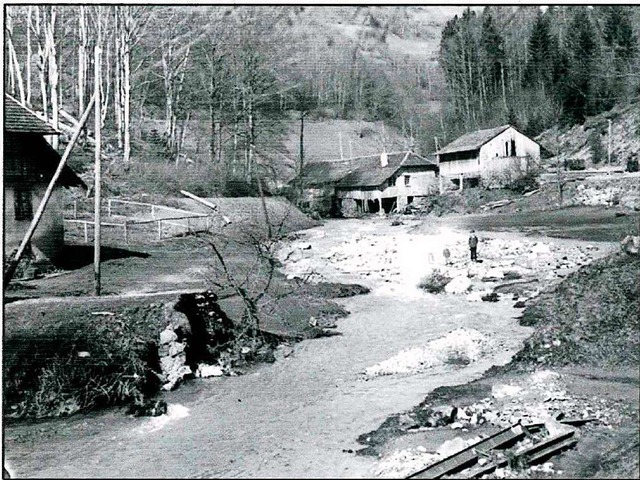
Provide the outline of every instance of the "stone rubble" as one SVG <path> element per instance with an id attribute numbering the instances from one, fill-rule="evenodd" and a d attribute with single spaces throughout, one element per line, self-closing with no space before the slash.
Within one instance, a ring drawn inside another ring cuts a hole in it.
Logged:
<path id="1" fill-rule="evenodd" d="M 313 245 L 315 239 L 311 233 L 305 238 L 283 245 L 278 252 L 278 258 L 285 264 L 284 269 L 289 278 L 304 278 L 310 281 L 327 281 L 332 275 L 348 275 L 356 281 L 383 291 L 386 285 L 397 285 L 403 294 L 417 290 L 421 280 L 436 270 L 452 280 L 445 288 L 445 293 L 453 295 L 466 295 L 470 302 L 482 301 L 482 297 L 504 288 L 519 291 L 519 298 L 513 301 L 523 301 L 538 294 L 541 288 L 540 282 L 553 282 L 561 279 L 569 273 L 607 253 L 605 247 L 580 243 L 561 245 L 550 240 L 511 240 L 503 238 L 495 238 L 489 234 L 479 234 L 478 256 L 481 262 L 470 262 L 466 233 L 455 232 L 442 228 L 438 233 L 427 235 L 400 232 L 387 235 L 378 235 L 364 231 L 356 231 L 352 237 L 338 245 L 326 248 L 308 247 Z M 504 301 L 511 296 L 487 297 L 487 301 Z M 448 261 L 442 254 L 445 247 L 450 253 Z"/>
<path id="2" fill-rule="evenodd" d="M 401 352 L 393 357 L 365 369 L 364 375 L 369 378 L 383 375 L 404 374 L 414 374 L 422 372 L 428 369 L 446 364 L 462 364 L 466 365 L 479 359 L 493 352 L 498 347 L 492 340 L 475 329 L 460 328 L 450 332 L 444 336 L 429 342 L 425 346 L 412 348 Z"/>

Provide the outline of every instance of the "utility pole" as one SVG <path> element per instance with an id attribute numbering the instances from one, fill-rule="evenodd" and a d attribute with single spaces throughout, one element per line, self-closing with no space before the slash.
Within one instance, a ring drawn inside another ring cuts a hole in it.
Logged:
<path id="1" fill-rule="evenodd" d="M 612 120 L 608 118 L 608 162 L 609 168 L 611 165 L 611 146 L 612 126 Z"/>
<path id="2" fill-rule="evenodd" d="M 101 195 L 101 111 L 100 107 L 101 103 L 100 93 L 101 75 L 101 48 L 96 45 L 94 49 L 94 95 L 96 99 L 94 109 L 95 134 L 94 132 L 95 144 L 94 199 L 95 200 L 94 207 L 94 292 L 96 296 L 100 296 L 101 290 L 100 251 L 101 247 L 101 213 L 100 209 Z"/>

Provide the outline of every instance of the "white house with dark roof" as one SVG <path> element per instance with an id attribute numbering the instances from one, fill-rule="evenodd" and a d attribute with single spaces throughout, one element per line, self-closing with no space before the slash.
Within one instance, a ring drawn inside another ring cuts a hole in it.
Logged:
<path id="1" fill-rule="evenodd" d="M 526 174 L 532 166 L 539 163 L 540 157 L 540 145 L 520 132 L 509 124 L 498 127 L 470 132 L 449 143 L 437 152 L 441 176 L 459 182 L 461 178 L 466 179 L 474 179 L 486 186 L 499 186 L 514 180 Z"/>
<path id="2" fill-rule="evenodd" d="M 316 210 L 323 214 L 337 215 L 352 212 L 388 213 L 395 208 L 401 208 L 412 202 L 414 198 L 438 192 L 437 175 L 438 168 L 434 157 L 426 158 L 409 151 L 403 151 L 330 161 L 309 163 L 305 166 L 299 180 L 303 186 L 303 206 Z"/>

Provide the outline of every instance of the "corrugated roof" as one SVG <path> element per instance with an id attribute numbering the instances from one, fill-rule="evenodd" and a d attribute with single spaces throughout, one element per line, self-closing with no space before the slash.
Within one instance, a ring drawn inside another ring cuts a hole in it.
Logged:
<path id="1" fill-rule="evenodd" d="M 438 151 L 438 154 L 443 154 L 455 152 L 474 150 L 478 149 L 483 145 L 507 129 L 511 127 L 511 125 L 503 125 L 495 128 L 474 131 L 461 136 Z"/>
<path id="2" fill-rule="evenodd" d="M 20 104 L 17 100 L 6 94 L 5 93 L 4 106 L 4 131 L 19 133 L 37 133 L 45 135 L 56 134 L 60 133 L 49 124 L 40 118 L 33 112 Z"/>

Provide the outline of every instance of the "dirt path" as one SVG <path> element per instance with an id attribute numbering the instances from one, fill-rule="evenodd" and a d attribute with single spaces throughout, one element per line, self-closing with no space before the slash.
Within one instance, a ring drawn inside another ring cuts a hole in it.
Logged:
<path id="1" fill-rule="evenodd" d="M 243 376 L 197 381 L 165 396 L 175 414 L 162 420 L 126 418 L 112 412 L 86 418 L 9 427 L 5 431 L 5 462 L 17 477 L 359 477 L 370 476 L 377 462 L 345 451 L 361 448 L 354 440 L 361 434 L 376 428 L 390 414 L 411 408 L 436 386 L 463 383 L 479 377 L 491 365 L 506 363 L 531 330 L 517 325 L 512 301 L 506 300 L 495 303 L 471 302 L 463 295 L 425 295 L 415 288 L 415 281 L 424 270 L 420 263 L 428 252 L 421 237 L 407 233 L 415 224 L 389 228 L 389 221 L 367 222 L 335 222 L 308 231 L 300 241 L 309 243 L 307 266 L 331 280 L 368 279 L 375 288 L 371 294 L 343 301 L 352 315 L 338 323 L 341 335 L 296 344 L 292 355 L 271 365 L 261 366 Z M 365 378 L 361 372 L 409 348 L 422 346 L 460 327 L 477 330 L 497 348 L 465 366 L 438 364 L 422 373 Z M 402 245 L 394 254 L 380 257 L 375 241 L 349 261 L 331 261 L 328 254 L 347 251 L 354 234 L 366 242 L 374 233 L 388 251 L 387 243 Z M 369 268 L 359 272 L 343 273 L 336 266 L 356 267 L 360 253 Z M 465 234 L 445 229 L 443 237 L 458 243 Z M 288 263 L 287 272 L 302 271 L 300 260 Z M 441 250 L 441 245 L 434 245 L 432 253 Z"/>

